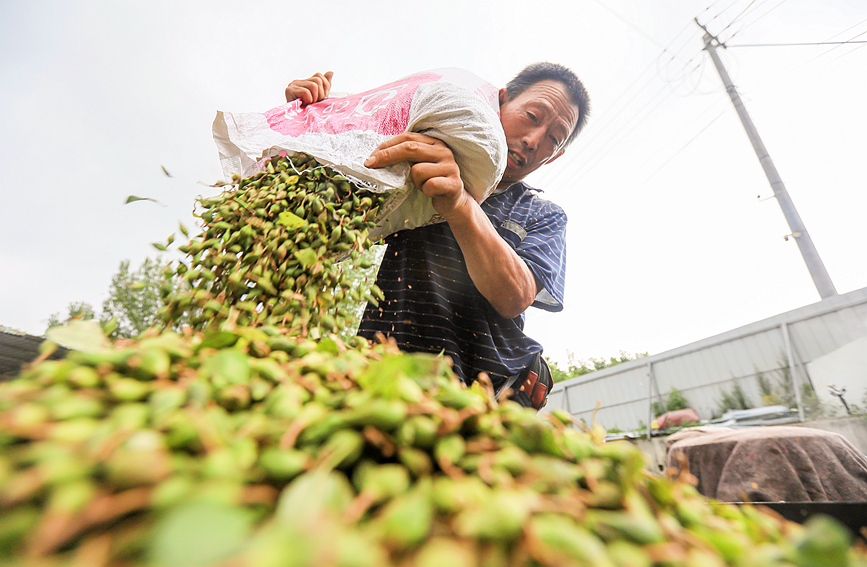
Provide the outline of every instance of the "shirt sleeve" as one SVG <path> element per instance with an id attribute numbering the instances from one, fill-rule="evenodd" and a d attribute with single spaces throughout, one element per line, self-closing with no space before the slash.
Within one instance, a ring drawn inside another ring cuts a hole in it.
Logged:
<path id="1" fill-rule="evenodd" d="M 547 311 L 557 312 L 562 311 L 565 285 L 566 246 L 565 239 L 567 219 L 565 212 L 558 206 L 543 200 L 538 215 L 528 221 L 524 228 L 526 234 L 515 248 L 516 252 L 526 263 L 538 282 L 542 285 L 532 305 Z"/>

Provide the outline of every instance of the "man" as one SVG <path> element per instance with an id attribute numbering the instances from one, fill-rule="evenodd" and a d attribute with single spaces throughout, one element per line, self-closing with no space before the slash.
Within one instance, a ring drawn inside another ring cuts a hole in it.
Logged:
<path id="1" fill-rule="evenodd" d="M 386 238 L 388 246 L 376 282 L 386 296 L 377 308 L 368 304 L 358 334 L 372 339 L 378 332 L 395 339 L 400 349 L 417 352 L 443 353 L 451 357 L 456 374 L 468 384 L 484 371 L 497 389 L 526 387 L 515 396 L 521 404 L 542 407 L 547 389 L 530 390 L 537 376 L 547 370 L 541 357 L 542 345 L 523 334 L 523 313 L 531 304 L 549 311 L 562 311 L 565 264 L 565 214 L 558 206 L 540 198 L 521 180 L 538 168 L 557 159 L 585 124 L 590 103 L 583 85 L 571 71 L 554 63 L 538 63 L 523 70 L 499 92 L 500 116 L 508 147 L 506 170 L 493 195 L 480 206 L 464 188 L 452 151 L 440 140 L 420 133 L 403 133 L 380 145 L 364 164 L 374 169 L 409 160 L 414 185 L 432 199 L 432 205 L 446 222 L 397 233 Z M 301 98 L 304 105 L 327 98 L 333 74 L 327 73 L 291 83 L 286 90 L 287 101 Z"/>

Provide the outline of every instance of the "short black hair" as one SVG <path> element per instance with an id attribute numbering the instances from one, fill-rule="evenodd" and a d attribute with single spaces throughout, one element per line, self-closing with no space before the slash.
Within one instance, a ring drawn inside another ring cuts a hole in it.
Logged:
<path id="1" fill-rule="evenodd" d="M 579 109 L 579 116 L 575 126 L 566 141 L 564 147 L 570 143 L 584 126 L 587 120 L 590 110 L 590 103 L 589 96 L 583 84 L 578 78 L 575 73 L 566 67 L 555 63 L 545 62 L 537 62 L 526 67 L 507 83 L 506 90 L 510 99 L 520 94 L 533 85 L 544 80 L 552 80 L 562 83 L 565 87 L 571 101 Z"/>

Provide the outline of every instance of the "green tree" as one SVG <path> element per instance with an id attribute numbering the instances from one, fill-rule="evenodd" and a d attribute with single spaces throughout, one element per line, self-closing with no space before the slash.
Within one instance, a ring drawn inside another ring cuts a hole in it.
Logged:
<path id="1" fill-rule="evenodd" d="M 718 410 L 720 414 L 724 414 L 726 411 L 733 410 L 750 409 L 756 406 L 749 399 L 739 383 L 735 382 L 730 392 L 723 392 L 722 399 Z"/>
<path id="2" fill-rule="evenodd" d="M 104 324 L 112 319 L 116 319 L 117 325 L 110 337 L 115 338 L 130 338 L 138 336 L 157 321 L 158 310 L 162 306 L 159 289 L 165 282 L 164 270 L 167 264 L 162 262 L 157 258 L 146 258 L 141 266 L 135 271 L 130 270 L 130 260 L 121 261 L 119 271 L 113 276 L 110 286 L 108 299 L 103 303 L 101 320 Z"/>
<path id="3" fill-rule="evenodd" d="M 89 320 L 97 318 L 94 308 L 88 302 L 71 302 L 68 306 L 68 316 L 63 319 L 60 313 L 53 314 L 49 317 L 47 329 L 65 324 L 70 320 L 77 319 Z"/>
<path id="4" fill-rule="evenodd" d="M 606 358 L 593 358 L 577 360 L 572 353 L 568 353 L 568 365 L 566 369 L 561 369 L 557 363 L 546 357 L 548 363 L 551 370 L 552 378 L 554 383 L 586 374 L 627 362 L 648 356 L 648 352 L 642 353 L 628 354 L 624 351 L 620 351 L 619 356 Z"/>
<path id="5" fill-rule="evenodd" d="M 654 415 L 659 416 L 667 412 L 690 408 L 689 403 L 684 396 L 681 391 L 673 387 L 666 397 L 665 401 L 653 402 L 652 409 Z"/>

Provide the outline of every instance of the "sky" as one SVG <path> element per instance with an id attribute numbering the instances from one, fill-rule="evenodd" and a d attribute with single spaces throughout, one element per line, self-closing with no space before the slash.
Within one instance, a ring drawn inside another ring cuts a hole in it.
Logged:
<path id="1" fill-rule="evenodd" d="M 423 70 L 460 66 L 501 87 L 526 64 L 548 59 L 573 68 L 589 91 L 593 109 L 587 126 L 563 156 L 527 179 L 566 211 L 569 218 L 565 309 L 558 314 L 529 309 L 525 329 L 557 363 L 645 352 L 656 354 L 820 300 L 786 222 L 707 52 L 695 17 L 726 45 L 721 56 L 840 294 L 867 286 L 864 222 L 867 209 L 867 47 L 867 4 L 861 0 L 554 0 L 320 1 L 316 3 L 200 0 L 133 3 L 87 0 L 72 2 L 11 0 L 0 4 L 0 325 L 42 335 L 52 314 L 65 313 L 69 302 L 86 301 L 99 310 L 122 260 L 137 268 L 182 223 L 192 228 L 194 198 L 217 191 L 205 186 L 222 178 L 211 128 L 216 111 L 262 112 L 281 104 L 288 81 L 333 70 L 335 91 L 361 92 Z M 128 195 L 159 200 L 124 204 Z"/>

